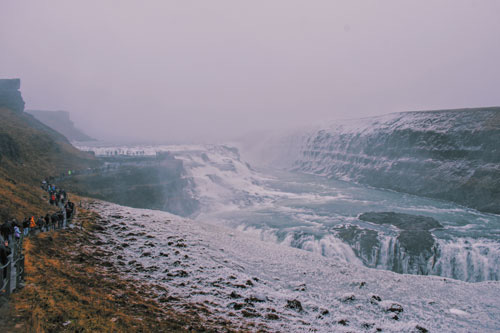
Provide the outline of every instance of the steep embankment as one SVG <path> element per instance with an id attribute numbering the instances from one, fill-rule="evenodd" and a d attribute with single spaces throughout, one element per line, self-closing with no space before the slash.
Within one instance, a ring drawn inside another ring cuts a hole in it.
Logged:
<path id="1" fill-rule="evenodd" d="M 63 134 L 68 140 L 75 141 L 95 141 L 95 140 L 75 127 L 74 123 L 71 121 L 69 112 L 65 111 L 56 111 L 34 110 L 26 110 L 26 112 L 34 116 L 35 118 L 58 132 Z"/>
<path id="2" fill-rule="evenodd" d="M 44 214 L 47 210 L 48 206 L 42 198 L 42 192 L 39 188 L 40 180 L 45 177 L 58 175 L 69 170 L 82 169 L 98 165 L 100 163 L 91 155 L 80 151 L 73 147 L 63 135 L 41 123 L 32 116 L 22 112 L 15 111 L 5 108 L 0 108 L 0 219 L 14 217 L 21 219 L 29 214 Z"/>
<path id="3" fill-rule="evenodd" d="M 182 216 L 189 216 L 197 210 L 198 206 L 197 201 L 192 197 L 190 180 L 183 177 L 183 162 L 168 155 L 161 157 L 148 156 L 144 157 L 121 156 L 101 158 L 108 163 L 109 168 L 100 169 L 96 172 L 79 174 L 59 180 L 60 185 L 74 193 L 84 196 L 96 198 L 131 207 L 164 210 Z"/>
<path id="4" fill-rule="evenodd" d="M 295 148 L 287 150 L 296 154 L 283 159 L 292 162 L 287 166 L 300 171 L 353 181 L 377 187 L 452 201 L 487 212 L 500 213 L 500 107 L 471 109 L 397 113 L 379 117 L 340 122 L 291 138 L 287 141 Z M 281 141 L 280 147 L 286 147 Z"/>

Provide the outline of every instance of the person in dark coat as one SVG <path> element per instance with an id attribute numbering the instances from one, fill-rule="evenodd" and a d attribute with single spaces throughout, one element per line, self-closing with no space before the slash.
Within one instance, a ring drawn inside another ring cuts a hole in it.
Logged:
<path id="1" fill-rule="evenodd" d="M 63 228 L 64 216 L 61 210 L 58 214 L 57 212 L 58 220 L 58 226 L 59 228 Z"/>
<path id="2" fill-rule="evenodd" d="M 66 205 L 66 216 L 68 220 L 72 218 L 73 211 L 72 210 L 69 205 Z"/>
<path id="3" fill-rule="evenodd" d="M 69 218 L 73 218 L 75 213 L 75 204 L 72 202 L 68 200 L 68 206 L 70 209 L 71 214 L 67 217 Z"/>
<path id="4" fill-rule="evenodd" d="M 29 232 L 29 225 L 30 223 L 28 218 L 25 218 L 23 221 L 22 225 L 23 229 L 23 232 L 25 236 L 27 236 Z"/>
<path id="5" fill-rule="evenodd" d="M 8 260 L 8 256 L 11 254 L 11 250 L 8 245 L 8 241 L 3 241 L 1 242 L 0 243 L 0 262 L 1 266 L 3 266 L 7 264 L 9 259 Z M 7 269 L 4 269 L 3 272 L 3 278 L 5 279 L 7 276 Z"/>
<path id="6" fill-rule="evenodd" d="M 36 224 L 38 228 L 41 232 L 44 231 L 44 225 L 45 223 L 42 217 L 39 217 L 37 220 Z"/>
<path id="7" fill-rule="evenodd" d="M 9 240 L 11 235 L 12 235 L 14 231 L 13 229 L 13 225 L 11 221 L 5 221 L 0 227 L 0 232 L 5 240 Z"/>
<path id="8" fill-rule="evenodd" d="M 52 229 L 52 225 L 50 215 L 47 213 L 45 217 L 44 216 L 45 223 L 47 230 L 51 230 Z"/>

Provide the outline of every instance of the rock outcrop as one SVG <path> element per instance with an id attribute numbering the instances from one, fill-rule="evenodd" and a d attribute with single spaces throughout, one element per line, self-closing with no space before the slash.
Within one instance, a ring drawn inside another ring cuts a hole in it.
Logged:
<path id="1" fill-rule="evenodd" d="M 442 228 L 442 225 L 436 220 L 430 217 L 392 212 L 369 212 L 359 215 L 360 220 L 382 225 L 387 224 L 392 225 L 401 230 L 397 239 L 399 245 L 403 248 L 405 253 L 410 256 L 411 264 L 416 265 L 421 264 L 425 266 L 428 259 L 434 255 L 434 251 L 433 247 L 435 243 L 434 239 L 429 230 Z M 423 264 L 418 262 L 420 257 L 424 257 Z"/>
<path id="2" fill-rule="evenodd" d="M 359 228 L 355 226 L 343 226 L 336 229 L 338 237 L 351 246 L 356 254 L 367 267 L 383 267 L 399 273 L 421 274 L 426 275 L 431 273 L 438 256 L 438 249 L 434 237 L 429 230 L 442 228 L 441 224 L 436 220 L 430 217 L 392 212 L 368 212 L 362 214 L 358 217 L 360 220 L 380 225 L 392 225 L 398 229 L 397 234 L 387 242 L 383 242 L 384 236 L 379 237 L 377 231 Z"/>
<path id="3" fill-rule="evenodd" d="M 74 126 L 74 123 L 71 121 L 69 112 L 65 111 L 55 111 L 33 110 L 26 110 L 26 112 L 34 116 L 38 120 L 55 130 L 64 135 L 68 140 L 73 141 L 95 141 L 95 140 Z"/>
<path id="4" fill-rule="evenodd" d="M 20 79 L 0 79 L 0 108 L 4 107 L 19 113 L 23 112 L 24 110 L 25 103 L 19 90 L 20 88 Z"/>

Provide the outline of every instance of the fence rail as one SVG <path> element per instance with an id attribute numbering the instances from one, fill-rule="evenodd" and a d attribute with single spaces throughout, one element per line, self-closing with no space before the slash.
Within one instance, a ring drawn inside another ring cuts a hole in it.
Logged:
<path id="1" fill-rule="evenodd" d="M 11 253 L 8 258 L 8 262 L 4 265 L 0 267 L 0 283 L 1 287 L 0 291 L 0 295 L 10 296 L 13 291 L 20 288 L 22 281 L 24 277 L 24 255 L 22 251 L 23 247 L 22 246 L 24 238 L 22 234 L 19 239 L 13 238 L 12 242 L 9 243 L 9 247 L 11 248 Z"/>
<path id="2" fill-rule="evenodd" d="M 40 232 L 49 231 L 67 228 L 68 225 L 74 215 L 74 213 L 70 218 L 66 219 L 66 215 L 63 223 L 55 225 L 52 227 L 45 228 L 41 230 L 38 228 L 30 228 L 29 233 L 25 236 L 23 231 L 19 238 L 12 237 L 12 242 L 9 242 L 9 248 L 11 249 L 11 253 L 8 257 L 8 262 L 4 265 L 0 267 L 0 296 L 9 296 L 16 290 L 21 288 L 25 273 L 24 264 L 25 266 L 25 257 L 23 251 L 23 246 L 24 238 L 32 234 L 36 235 Z"/>
<path id="3" fill-rule="evenodd" d="M 76 211 L 74 204 L 70 202 L 65 192 L 63 190 L 62 192 L 64 196 L 55 203 L 61 210 L 62 215 L 54 221 L 51 217 L 51 222 L 50 226 L 47 221 L 44 226 L 39 225 L 36 227 L 23 228 L 23 229 L 18 238 L 13 234 L 8 235 L 9 241 L 8 245 L 12 253 L 8 257 L 8 262 L 0 267 L 0 296 L 9 296 L 12 292 L 21 288 L 24 277 L 25 257 L 23 253 L 23 244 L 24 238 L 32 234 L 36 235 L 41 232 L 67 228 L 70 222 L 75 215 Z M 54 194 L 56 190 L 55 184 L 53 189 L 50 189 L 47 181 L 44 181 L 42 187 L 45 190 L 50 193 Z M 71 204 L 71 208 L 70 215 L 68 216 L 65 204 Z M 59 189 L 57 189 L 59 195 L 60 194 Z"/>

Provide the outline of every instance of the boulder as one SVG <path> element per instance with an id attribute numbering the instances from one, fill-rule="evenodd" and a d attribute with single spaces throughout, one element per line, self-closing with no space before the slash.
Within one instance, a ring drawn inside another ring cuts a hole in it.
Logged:
<path id="1" fill-rule="evenodd" d="M 285 306 L 286 308 L 294 310 L 298 312 L 302 312 L 303 310 L 303 308 L 301 302 L 295 299 L 293 300 L 287 300 L 287 305 Z"/>

